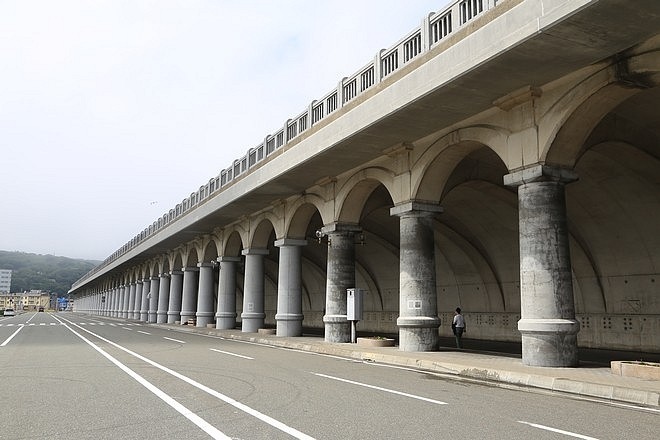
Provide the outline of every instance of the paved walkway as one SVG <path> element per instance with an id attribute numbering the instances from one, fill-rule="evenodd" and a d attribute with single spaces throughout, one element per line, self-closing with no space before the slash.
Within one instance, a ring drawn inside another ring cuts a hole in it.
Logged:
<path id="1" fill-rule="evenodd" d="M 537 388 L 559 392 L 660 408 L 660 380 L 648 380 L 612 374 L 608 360 L 634 360 L 636 356 L 646 361 L 658 361 L 659 354 L 643 354 L 598 350 L 580 350 L 581 367 L 573 368 L 551 368 L 531 367 L 523 365 L 519 354 L 506 352 L 520 344 L 494 343 L 488 341 L 464 340 L 465 349 L 460 351 L 451 347 L 452 338 L 441 338 L 441 350 L 433 352 L 402 352 L 396 347 L 368 347 L 357 344 L 325 342 L 321 336 L 283 337 L 253 333 L 243 333 L 239 330 L 219 330 L 176 325 L 149 324 L 180 330 L 212 335 L 230 339 L 249 341 L 269 345 L 413 368 L 465 378 L 489 381 L 495 383 Z M 487 351 L 483 348 L 495 348 L 499 351 Z"/>

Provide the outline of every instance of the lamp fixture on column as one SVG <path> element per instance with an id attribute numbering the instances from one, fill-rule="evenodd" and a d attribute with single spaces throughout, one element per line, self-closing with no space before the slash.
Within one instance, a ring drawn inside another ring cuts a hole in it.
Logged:
<path id="1" fill-rule="evenodd" d="M 323 243 L 322 242 L 323 237 L 327 235 L 323 233 L 320 229 L 315 231 L 315 235 L 317 239 L 319 244 Z M 331 244 L 331 240 L 328 236 L 327 241 L 327 245 L 330 246 Z"/>

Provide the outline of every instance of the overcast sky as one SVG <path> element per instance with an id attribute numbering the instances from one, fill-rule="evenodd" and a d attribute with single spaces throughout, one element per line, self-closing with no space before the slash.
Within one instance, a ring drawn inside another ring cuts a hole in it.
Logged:
<path id="1" fill-rule="evenodd" d="M 0 250 L 16 251 L 103 260 L 148 225 L 279 128 L 333 88 L 342 77 L 352 75 L 373 58 L 379 49 L 388 48 L 421 23 L 423 16 L 442 8 L 449 0 L 177 0 L 0 0 Z"/>

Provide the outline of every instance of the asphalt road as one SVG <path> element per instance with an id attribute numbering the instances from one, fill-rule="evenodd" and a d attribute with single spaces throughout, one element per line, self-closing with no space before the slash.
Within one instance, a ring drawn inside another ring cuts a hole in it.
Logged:
<path id="1" fill-rule="evenodd" d="M 660 411 L 493 387 L 471 382 L 459 382 L 429 373 L 225 339 L 135 323 L 67 313 L 25 313 L 15 317 L 0 318 L 0 439 L 291 439 L 567 439 L 657 439 L 660 432 Z"/>

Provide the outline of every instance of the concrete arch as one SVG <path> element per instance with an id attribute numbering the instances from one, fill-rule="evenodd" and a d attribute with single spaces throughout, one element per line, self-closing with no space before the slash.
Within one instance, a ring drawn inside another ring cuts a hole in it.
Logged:
<path id="1" fill-rule="evenodd" d="M 184 254 L 183 263 L 183 267 L 195 267 L 199 261 L 199 254 L 197 248 L 193 245 L 189 243 L 186 247 Z"/>
<path id="2" fill-rule="evenodd" d="M 274 218 L 272 214 L 262 216 L 256 222 L 256 227 L 252 228 L 248 243 L 248 247 L 253 248 L 261 248 L 265 249 L 272 245 L 269 240 L 273 232 L 276 233 L 274 225 L 272 221 Z"/>
<path id="3" fill-rule="evenodd" d="M 337 204 L 336 213 L 336 221 L 348 223 L 358 224 L 366 201 L 374 190 L 380 185 L 384 186 L 395 203 L 401 200 L 394 200 L 394 172 L 388 169 L 380 167 L 371 167 L 359 171 L 348 178 L 339 191 L 336 197 Z"/>
<path id="4" fill-rule="evenodd" d="M 587 140 L 589 136 L 604 117 L 625 100 L 648 88 L 660 85 L 660 50 L 655 49 L 623 60 L 616 60 L 605 68 L 596 72 L 567 91 L 552 107 L 540 124 L 540 160 L 545 163 L 564 167 L 573 168 L 580 158 L 589 147 Z"/>
<path id="5" fill-rule="evenodd" d="M 216 243 L 212 236 L 204 236 L 202 242 L 202 252 L 200 252 L 201 257 L 200 262 L 206 262 L 204 263 L 212 262 L 216 262 L 218 255 L 218 251 Z"/>
<path id="6" fill-rule="evenodd" d="M 323 214 L 323 208 L 328 204 L 315 194 L 307 194 L 295 200 L 294 203 L 287 207 L 287 220 L 285 224 L 284 234 L 282 237 L 303 239 L 306 237 L 308 226 L 314 214 L 318 212 L 321 217 L 323 224 L 326 224 Z M 330 223 L 332 220 L 328 220 Z"/>
<path id="7" fill-rule="evenodd" d="M 182 268 L 182 258 L 181 253 L 179 248 L 173 250 L 168 253 L 167 258 L 169 262 L 169 265 L 170 271 L 179 270 Z"/>
<path id="8" fill-rule="evenodd" d="M 246 247 L 248 232 L 240 225 L 234 225 L 233 227 L 224 231 L 221 248 L 221 256 L 239 256 L 242 249 Z"/>
<path id="9" fill-rule="evenodd" d="M 652 288 L 660 262 L 660 228 L 656 220 L 660 215 L 660 158 L 633 145 L 616 140 L 595 144 L 582 155 L 575 168 L 581 180 L 576 184 L 567 186 L 567 201 L 576 259 L 573 263 L 573 271 L 583 296 L 582 310 L 588 313 L 627 313 L 628 300 L 635 300 L 644 305 L 644 313 L 657 313 L 659 307 Z M 656 145 L 656 154 L 660 149 Z"/>
<path id="10" fill-rule="evenodd" d="M 440 138 L 430 145 L 414 164 L 411 176 L 411 197 L 418 200 L 439 201 L 446 190 L 446 184 L 458 164 L 472 153 L 481 148 L 487 148 L 493 151 L 502 162 L 506 163 L 506 151 L 509 132 L 501 127 L 486 125 L 476 125 L 456 130 Z"/>

